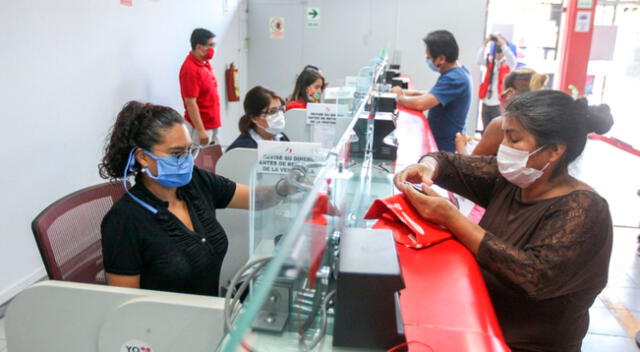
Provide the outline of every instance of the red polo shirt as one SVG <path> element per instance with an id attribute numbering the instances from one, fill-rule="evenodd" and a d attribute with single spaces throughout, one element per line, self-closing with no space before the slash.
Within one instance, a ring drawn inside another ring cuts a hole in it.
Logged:
<path id="1" fill-rule="evenodd" d="M 218 85 L 216 77 L 209 62 L 200 60 L 190 52 L 181 67 L 179 77 L 182 98 L 184 104 L 185 98 L 191 98 L 195 97 L 200 113 L 205 130 L 215 129 L 221 127 L 220 112 L 220 104 L 218 90 Z M 195 127 L 189 116 L 185 103 L 185 118 L 191 125 Z"/>

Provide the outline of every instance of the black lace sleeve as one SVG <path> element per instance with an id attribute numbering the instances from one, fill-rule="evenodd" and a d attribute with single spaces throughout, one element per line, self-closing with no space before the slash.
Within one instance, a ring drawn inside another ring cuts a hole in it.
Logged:
<path id="1" fill-rule="evenodd" d="M 434 182 L 438 185 L 450 191 L 458 194 L 468 199 L 481 206 L 486 207 L 494 191 L 495 186 L 500 177 L 495 158 L 490 156 L 468 156 L 446 152 L 437 152 L 424 155 L 434 157 L 438 162 L 438 173 Z"/>
<path id="2" fill-rule="evenodd" d="M 537 300 L 560 296 L 585 286 L 596 274 L 592 268 L 604 268 L 605 278 L 611 247 L 612 229 L 611 218 L 606 201 L 595 193 L 588 191 L 576 191 L 566 196 L 560 201 L 553 204 L 537 224 L 537 230 L 530 240 L 521 249 L 508 244 L 500 238 L 501 234 L 486 233 L 477 253 L 477 259 L 481 266 L 506 285 L 523 292 L 532 299 Z M 604 263 L 593 263 L 597 260 Z"/>

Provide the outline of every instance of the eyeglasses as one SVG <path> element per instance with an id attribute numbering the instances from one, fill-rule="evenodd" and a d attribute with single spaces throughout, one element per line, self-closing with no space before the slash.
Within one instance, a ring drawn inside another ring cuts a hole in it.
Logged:
<path id="1" fill-rule="evenodd" d="M 266 111 L 263 111 L 262 114 L 266 114 L 268 116 L 275 114 L 279 112 L 285 112 L 286 108 L 286 107 L 281 105 L 275 108 L 270 109 Z"/>
<path id="2" fill-rule="evenodd" d="M 193 159 L 197 158 L 197 157 L 199 153 L 202 148 L 202 146 L 198 145 L 191 145 L 188 149 L 180 151 L 174 151 L 168 152 L 160 151 L 163 153 L 176 158 L 178 164 L 180 164 L 180 165 L 189 160 L 189 158 L 190 154 L 193 158 Z"/>

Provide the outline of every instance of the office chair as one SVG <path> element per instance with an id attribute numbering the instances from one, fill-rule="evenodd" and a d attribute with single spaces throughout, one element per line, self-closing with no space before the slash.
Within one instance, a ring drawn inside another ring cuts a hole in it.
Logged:
<path id="1" fill-rule="evenodd" d="M 50 205 L 35 218 L 32 223 L 32 229 L 43 261 L 50 279 L 57 280 L 102 284 L 106 283 L 103 265 L 100 226 L 103 218 L 115 202 L 123 196 L 124 190 L 121 183 L 105 183 L 83 189 L 66 196 Z"/>
<path id="2" fill-rule="evenodd" d="M 200 168 L 211 172 L 215 172 L 217 161 L 221 157 L 222 153 L 222 149 L 220 145 L 216 144 L 217 145 L 208 145 L 202 148 L 199 153 L 195 160 L 195 165 Z"/>

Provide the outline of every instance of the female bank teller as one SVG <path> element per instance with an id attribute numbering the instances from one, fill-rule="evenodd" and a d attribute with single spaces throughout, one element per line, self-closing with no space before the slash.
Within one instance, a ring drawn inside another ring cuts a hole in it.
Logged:
<path id="1" fill-rule="evenodd" d="M 193 166 L 198 148 L 194 147 L 183 118 L 174 110 L 168 107 L 141 103 L 133 101 L 126 104 L 118 116 L 110 134 L 103 159 L 99 167 L 101 177 L 115 181 L 122 181 L 127 193 L 115 203 L 102 221 L 101 227 L 104 265 L 108 285 L 214 296 L 218 294 L 218 284 L 221 266 L 228 247 L 227 235 L 216 218 L 216 209 L 226 207 L 247 209 L 249 205 L 249 187 Z M 259 191 L 262 206 L 266 207 L 276 203 L 288 194 L 289 186 L 281 183 L 273 187 L 265 187 Z M 129 190 L 125 181 L 129 175 L 135 175 L 135 185 Z"/>

